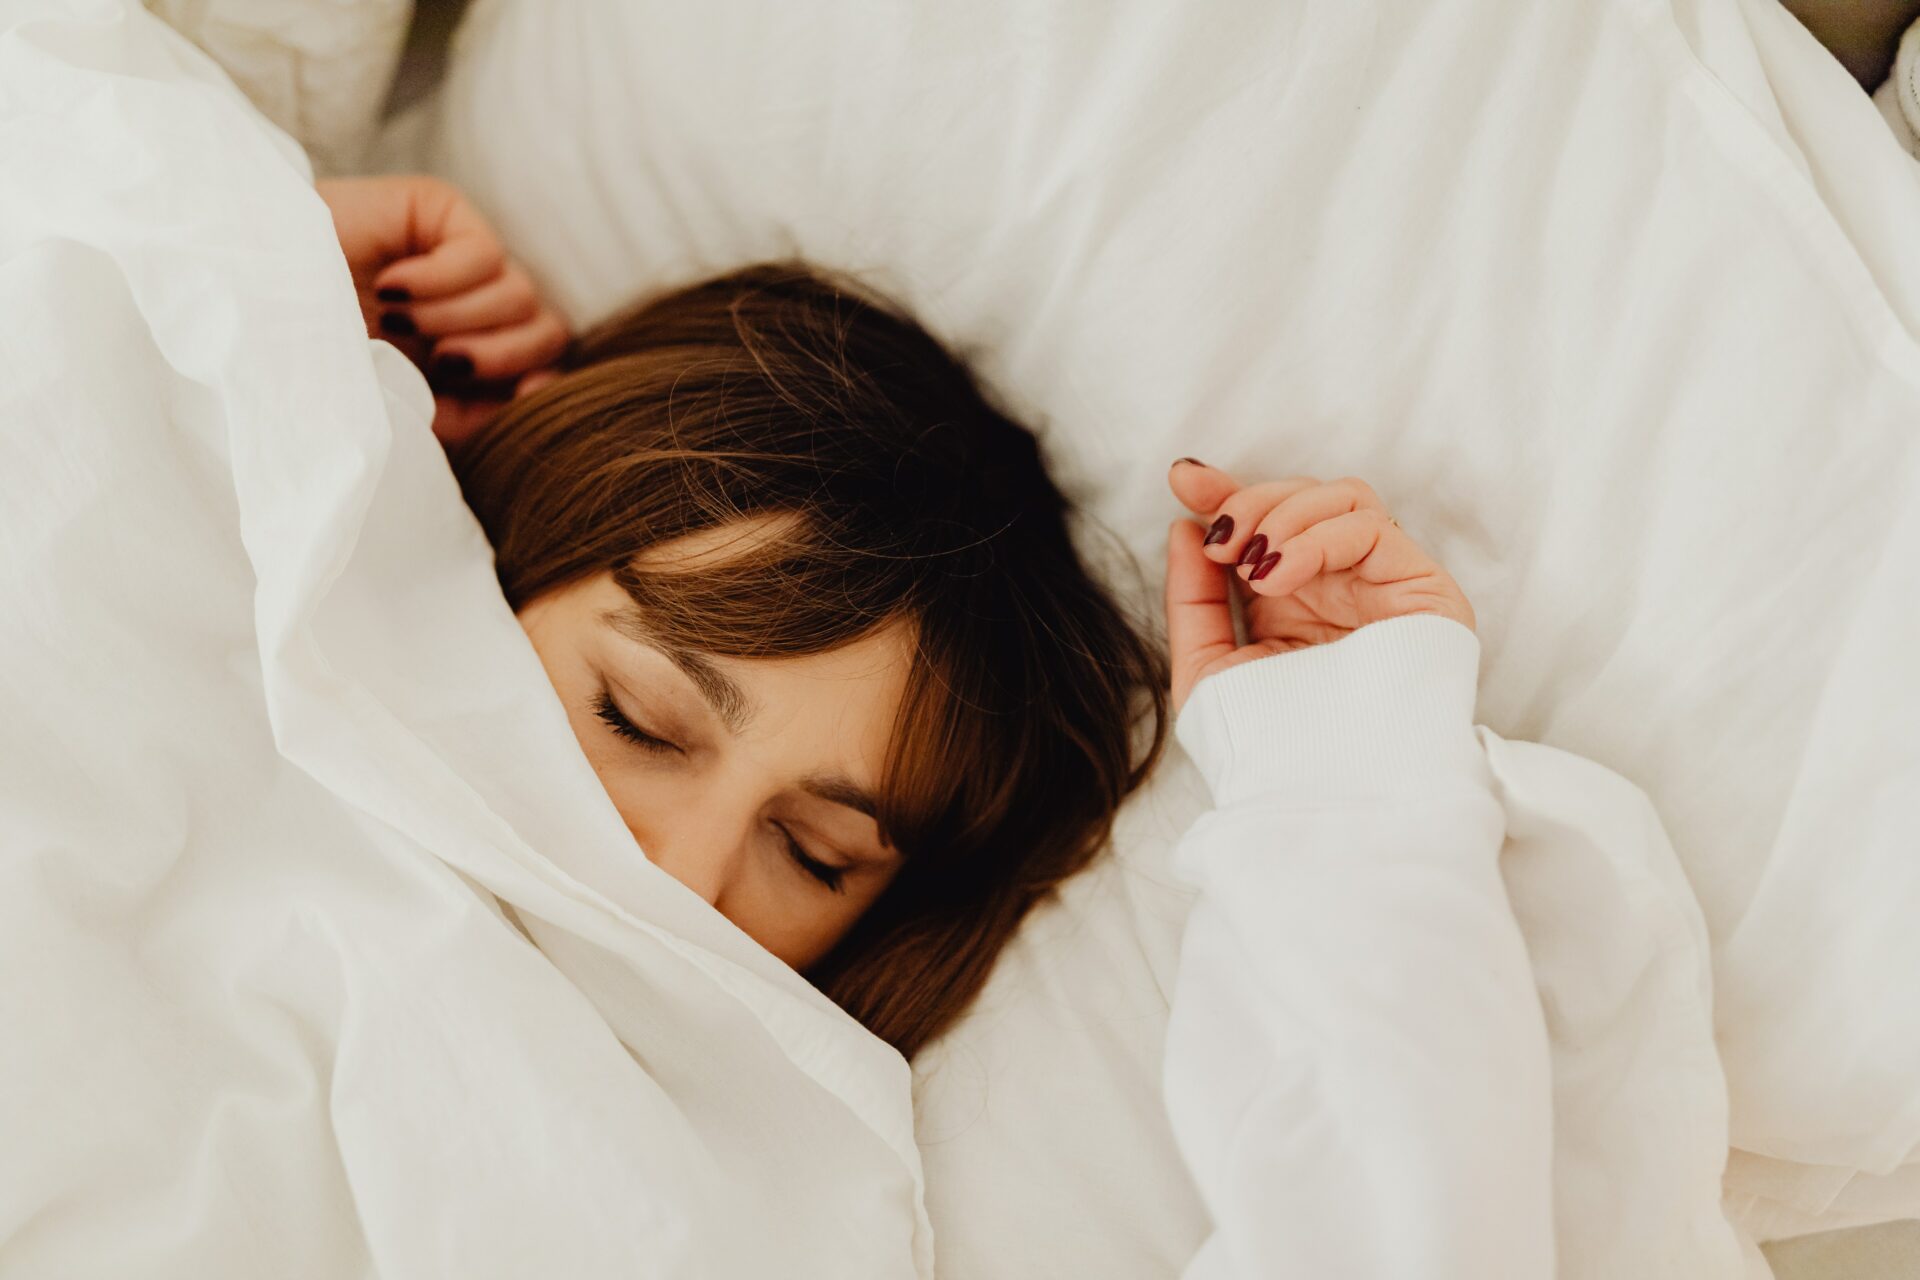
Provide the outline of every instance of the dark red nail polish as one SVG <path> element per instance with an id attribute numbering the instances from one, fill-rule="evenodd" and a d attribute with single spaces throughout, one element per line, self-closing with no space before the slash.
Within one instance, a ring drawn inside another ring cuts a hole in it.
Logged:
<path id="1" fill-rule="evenodd" d="M 1256 534 L 1246 545 L 1239 559 L 1235 562 L 1236 566 L 1250 564 L 1257 561 L 1267 552 L 1268 540 L 1264 535 Z"/>
<path id="2" fill-rule="evenodd" d="M 1274 552 L 1261 559 L 1248 578 L 1249 582 L 1259 580 L 1267 576 L 1277 567 L 1281 560 L 1281 552 Z"/>
<path id="3" fill-rule="evenodd" d="M 1229 515 L 1221 515 L 1212 523 L 1203 542 L 1203 546 L 1217 545 L 1231 539 L 1234 527 L 1234 521 Z"/>
<path id="4" fill-rule="evenodd" d="M 1181 457 L 1176 460 L 1175 466 L 1182 463 L 1200 466 L 1206 465 L 1198 459 L 1191 457 Z"/>
<path id="5" fill-rule="evenodd" d="M 403 313 L 388 312 L 382 314 L 379 321 L 382 331 L 391 334 L 405 336 L 417 333 L 417 325 L 411 317 Z"/>
<path id="6" fill-rule="evenodd" d="M 379 300 L 385 302 L 407 302 L 411 300 L 410 291 L 405 288 L 390 286 L 378 290 L 376 295 Z"/>
<path id="7" fill-rule="evenodd" d="M 472 378 L 475 372 L 474 364 L 470 357 L 462 354 L 450 354 L 434 361 L 434 372 L 438 377 L 455 381 Z"/>

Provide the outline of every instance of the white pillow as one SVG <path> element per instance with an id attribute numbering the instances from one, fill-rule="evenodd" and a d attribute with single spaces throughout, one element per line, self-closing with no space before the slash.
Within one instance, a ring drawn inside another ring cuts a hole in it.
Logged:
<path id="1" fill-rule="evenodd" d="M 1920 545 L 1919 181 L 1869 104 L 1802 30 L 1762 0 L 1520 6 L 1489 0 L 1249 0 L 1236 4 L 877 6 L 853 0 L 696 6 L 611 0 L 480 0 L 458 35 L 429 161 L 471 193 L 571 318 L 586 324 L 645 290 L 785 253 L 863 273 L 965 351 L 1015 411 L 1041 427 L 1058 474 L 1155 574 L 1172 508 L 1162 477 L 1175 456 L 1194 455 L 1248 477 L 1362 475 L 1464 586 L 1477 608 L 1485 657 L 1479 717 L 1498 733 L 1591 756 L 1644 788 L 1670 830 L 1710 929 L 1734 1143 L 1767 1164 L 1765 1181 L 1733 1190 L 1819 1218 L 1851 1177 L 1893 1172 L 1920 1144 L 1920 1030 L 1904 980 L 1920 968 L 1912 782 L 1920 770 L 1912 648 L 1920 627 L 1908 551 Z M 1176 763 L 1127 817 L 1114 859 L 1026 927 L 976 1010 L 917 1064 L 930 1203 L 947 1275 L 987 1275 L 1016 1255 L 1024 1275 L 1169 1274 L 1199 1231 L 1157 1108 L 1157 1047 L 1182 900 L 1162 871 L 1166 843 L 1198 801 Z M 1833 140 L 1839 159 L 1799 153 L 1809 136 Z"/>

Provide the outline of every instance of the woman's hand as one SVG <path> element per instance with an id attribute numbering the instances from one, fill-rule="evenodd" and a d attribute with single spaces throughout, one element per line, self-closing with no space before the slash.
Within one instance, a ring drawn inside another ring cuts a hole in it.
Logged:
<path id="1" fill-rule="evenodd" d="M 507 399 L 551 375 L 542 371 L 559 357 L 570 338 L 564 321 L 544 303 L 526 272 L 507 256 L 497 236 L 455 187 L 434 177 L 408 176 L 325 179 L 315 185 L 332 212 L 339 241 L 352 273 L 369 335 L 387 339 L 423 368 L 436 392 L 435 432 L 446 444 L 457 444 L 479 429 Z"/>
<path id="2" fill-rule="evenodd" d="M 1262 656 L 1333 641 L 1369 623 L 1409 614 L 1436 613 L 1475 628 L 1475 614 L 1458 585 L 1396 525 L 1370 487 L 1354 477 L 1325 483 L 1303 476 L 1245 487 L 1224 472 L 1187 458 L 1174 464 L 1168 479 L 1175 496 L 1205 524 L 1181 519 L 1170 528 L 1166 603 L 1175 712 L 1205 676 Z M 1240 593 L 1248 643 L 1236 645 L 1228 592 Z"/>

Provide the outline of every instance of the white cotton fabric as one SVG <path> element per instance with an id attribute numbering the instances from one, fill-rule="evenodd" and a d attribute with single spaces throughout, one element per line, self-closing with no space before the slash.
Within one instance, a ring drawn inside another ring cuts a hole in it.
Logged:
<path id="1" fill-rule="evenodd" d="M 0 13 L 0 512 L 0 1276 L 894 1277 L 932 1274 L 905 1063 L 638 852 L 583 757 L 539 663 L 498 592 L 487 547 L 428 428 L 432 401 L 418 372 L 387 345 L 367 342 L 330 219 L 297 152 L 186 42 L 132 3 L 9 0 Z"/>
<path id="2" fill-rule="evenodd" d="M 1920 545 L 1920 173 L 1833 59 L 1772 0 L 1629 0 L 1518 6 L 1493 0 L 1260 0 L 1223 4 L 876 6 L 852 0 L 711 7 L 609 0 L 479 0 L 462 30 L 421 158 L 468 189 L 575 322 L 595 320 L 638 293 L 765 256 L 793 254 L 864 273 L 970 355 L 1013 410 L 1042 427 L 1052 461 L 1077 495 L 1158 577 L 1169 461 L 1190 454 L 1250 477 L 1362 475 L 1473 598 L 1485 649 L 1478 717 L 1490 731 L 1596 761 L 1646 794 L 1675 851 L 1711 943 L 1711 1008 L 1728 1090 L 1728 1202 L 1756 1235 L 1920 1212 L 1909 1171 L 1920 1139 L 1920 1017 L 1906 988 L 1920 965 L 1912 793 L 1920 772 L 1911 553 Z M 1200 801 L 1189 766 L 1176 759 L 1124 814 L 1112 858 L 1024 929 L 974 1013 L 918 1063 L 919 1125 L 945 1275 L 992 1276 L 1017 1256 L 1026 1276 L 1166 1276 L 1190 1255 L 1206 1225 L 1153 1096 L 1187 898 L 1166 857 Z M 1563 822 L 1577 794 L 1516 795 Z"/>
<path id="3" fill-rule="evenodd" d="M 1720 1173 L 1726 1150 L 1725 1090 L 1713 1048 L 1706 932 L 1667 839 L 1643 794 L 1594 763 L 1536 744 L 1507 742 L 1473 722 L 1480 644 L 1461 623 L 1428 614 L 1370 624 L 1331 644 L 1261 659 L 1200 682 L 1177 725 L 1218 804 L 1179 841 L 1173 866 L 1198 892 L 1186 927 L 1167 1038 L 1164 1085 L 1175 1134 L 1207 1208 L 1212 1230 L 1182 1274 L 1192 1280 L 1299 1274 L 1353 1277 L 1744 1277 L 1751 1247 L 1721 1212 Z"/>
<path id="4" fill-rule="evenodd" d="M 1207 779 L 1180 753 L 1122 815 L 1114 854 L 1025 927 L 975 1012 L 918 1064 L 915 1108 L 900 1061 L 632 849 L 491 579 L 484 546 L 426 430 L 426 389 L 394 351 L 367 342 L 303 160 L 194 52 L 133 5 L 9 0 L 0 15 L 0 553 L 0 1275 L 930 1275 L 1031 1276 L 1324 1273 L 1373 1255 L 1420 1274 L 1540 1261 L 1544 1188 L 1491 1227 L 1458 1197 L 1539 1173 L 1540 1071 L 1513 974 L 1516 925 L 1538 998 L 1552 1099 L 1550 1241 L 1562 1276 L 1765 1274 L 1747 1239 L 1915 1213 L 1913 1094 L 1911 785 L 1914 322 L 1920 315 L 1913 171 L 1838 69 L 1772 4 L 1250 4 L 1202 22 L 1155 6 L 967 12 L 484 4 L 463 36 L 436 143 L 581 319 L 640 288 L 780 250 L 865 268 L 973 351 L 1096 511 L 1152 563 L 1172 452 L 1258 471 L 1365 474 L 1475 598 L 1479 639 L 1396 619 L 1199 694 L 1180 737 L 1227 795 L 1205 823 Z M 1336 1143 L 1311 1092 L 1260 1112 L 1236 1149 L 1210 1106 L 1289 1064 L 1301 1008 L 1325 1016 L 1324 1064 L 1372 1028 L 1456 1065 L 1444 1096 L 1488 1114 L 1487 1084 L 1457 1070 L 1474 1026 L 1513 1047 L 1494 1160 L 1446 1165 L 1451 1119 L 1388 1070 L 1349 1097 Z M 1457 875 L 1447 900 L 1492 922 L 1495 801 L 1507 903 L 1478 966 L 1436 959 L 1393 888 Z M 1363 792 L 1381 754 L 1455 780 L 1416 832 Z M 1183 927 L 1270 902 L 1296 925 L 1237 953 Z M 1406 1172 L 1354 1196 L 1313 1181 L 1343 1156 Z M 1382 931 L 1378 970 L 1338 966 L 1346 920 Z M 1215 834 L 1291 830 L 1275 859 L 1237 857 Z M 1456 1019 L 1390 1016 L 1421 989 L 1456 994 Z M 1324 1198 L 1280 1228 L 1262 1215 L 1300 1187 Z M 1276 962 L 1290 1001 L 1252 984 Z M 1425 1132 L 1396 1146 L 1395 1107 Z"/>

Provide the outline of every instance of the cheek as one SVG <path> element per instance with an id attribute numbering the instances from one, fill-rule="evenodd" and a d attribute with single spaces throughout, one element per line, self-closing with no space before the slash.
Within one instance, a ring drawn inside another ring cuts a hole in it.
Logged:
<path id="1" fill-rule="evenodd" d="M 825 936 L 822 952 L 834 944 L 866 914 L 883 894 L 895 875 L 890 870 L 885 874 L 848 883 L 843 895 L 825 894 L 826 902 L 813 904 L 814 918 Z"/>
<path id="2" fill-rule="evenodd" d="M 754 854 L 747 859 L 739 874 L 729 879 L 727 890 L 716 906 L 731 922 L 787 965 L 803 973 L 830 952 L 879 896 L 885 885 L 875 881 L 848 884 L 843 895 L 814 889 L 813 882 L 778 856 Z"/>
<path id="3" fill-rule="evenodd" d="M 878 894 L 861 897 L 851 888 L 846 895 L 816 894 L 803 890 L 777 895 L 751 922 L 728 912 L 736 924 L 794 969 L 804 971 L 824 957 L 854 925 Z"/>
<path id="4" fill-rule="evenodd" d="M 646 771 L 633 769 L 617 759 L 617 748 L 609 749 L 598 746 L 589 739 L 583 742 L 583 749 L 600 782 L 629 831 L 643 848 L 658 848 L 663 835 L 654 819 L 659 814 L 671 811 L 676 797 L 672 786 L 662 786 L 658 778 Z"/>

